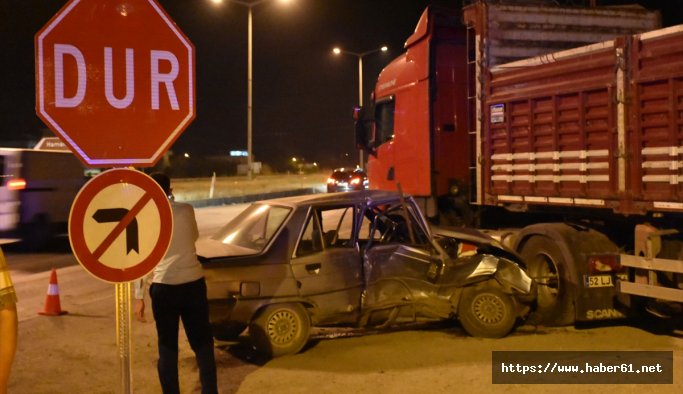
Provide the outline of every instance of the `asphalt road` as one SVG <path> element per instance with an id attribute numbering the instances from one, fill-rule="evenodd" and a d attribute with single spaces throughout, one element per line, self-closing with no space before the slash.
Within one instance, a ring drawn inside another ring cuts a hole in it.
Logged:
<path id="1" fill-rule="evenodd" d="M 509 337 L 495 340 L 467 337 L 457 324 L 406 331 L 394 331 L 364 335 L 342 331 L 328 331 L 329 336 L 314 340 L 299 354 L 268 361 L 253 353 L 247 342 L 216 342 L 216 351 L 220 393 L 258 393 L 515 393 L 540 392 L 575 393 L 635 392 L 680 393 L 683 389 L 683 334 L 649 323 L 638 325 L 546 328 L 540 327 L 521 327 Z M 63 306 L 70 314 L 56 317 L 39 316 L 20 322 L 20 344 L 10 383 L 10 393 L 123 393 L 115 337 L 114 289 L 109 285 L 88 296 L 70 296 L 70 287 L 90 281 L 86 273 L 75 271 L 60 277 Z M 674 351 L 674 384 L 656 385 L 612 385 L 566 384 L 558 385 L 492 384 L 492 353 L 496 350 L 536 351 L 657 350 Z M 160 393 L 155 371 L 156 351 L 153 323 L 134 322 L 132 330 L 133 393 Z M 197 370 L 186 340 L 181 334 L 179 363 L 182 393 L 199 393 Z"/>

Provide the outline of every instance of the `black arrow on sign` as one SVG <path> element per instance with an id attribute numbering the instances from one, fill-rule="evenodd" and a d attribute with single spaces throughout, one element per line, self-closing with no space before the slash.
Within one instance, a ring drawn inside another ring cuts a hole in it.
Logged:
<path id="1" fill-rule="evenodd" d="M 129 211 L 128 209 L 122 208 L 111 208 L 107 209 L 98 209 L 93 216 L 93 219 L 99 223 L 118 222 L 124 218 Z M 133 250 L 139 254 L 138 237 L 138 230 L 137 219 L 133 218 L 126 228 L 126 249 L 127 254 Z"/>

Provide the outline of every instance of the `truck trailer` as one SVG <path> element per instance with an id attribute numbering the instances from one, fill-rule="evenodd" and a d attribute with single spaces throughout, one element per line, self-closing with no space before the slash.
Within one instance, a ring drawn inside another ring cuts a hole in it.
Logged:
<path id="1" fill-rule="evenodd" d="M 613 7 L 553 7 L 544 2 L 525 2 L 515 5 L 494 1 L 477 0 L 464 6 L 462 10 L 427 8 L 405 44 L 405 52 L 385 67 L 378 77 L 369 109 L 357 108 L 356 141 L 368 154 L 367 170 L 370 189 L 401 190 L 420 199 L 424 211 L 438 223 L 484 228 L 520 253 L 540 287 L 535 319 L 538 323 L 563 325 L 576 322 L 621 318 L 633 312 L 646 310 L 665 317 L 680 311 L 683 294 L 683 112 L 683 25 L 661 29 L 661 14 L 635 6 Z"/>

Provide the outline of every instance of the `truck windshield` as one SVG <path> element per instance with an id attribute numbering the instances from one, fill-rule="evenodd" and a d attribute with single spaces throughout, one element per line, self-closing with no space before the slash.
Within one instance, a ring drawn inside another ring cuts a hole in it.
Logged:
<path id="1" fill-rule="evenodd" d="M 377 102 L 375 106 L 376 133 L 375 146 L 378 146 L 393 139 L 394 131 L 394 121 L 395 101 L 393 99 L 384 101 Z"/>
<path id="2" fill-rule="evenodd" d="M 284 222 L 291 210 L 290 208 L 263 204 L 253 204 L 211 237 L 227 245 L 231 245 L 253 250 L 256 253 L 261 252 Z"/>

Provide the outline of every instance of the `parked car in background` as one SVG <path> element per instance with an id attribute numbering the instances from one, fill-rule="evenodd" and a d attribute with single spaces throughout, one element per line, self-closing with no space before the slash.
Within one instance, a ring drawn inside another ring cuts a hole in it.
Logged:
<path id="1" fill-rule="evenodd" d="M 360 168 L 350 169 L 352 168 L 338 168 L 333 171 L 327 181 L 327 192 L 342 192 L 354 190 L 362 190 L 366 189 L 368 185 L 368 181 L 366 173 Z"/>
<path id="2" fill-rule="evenodd" d="M 472 230 L 449 230 L 434 234 L 412 198 L 393 192 L 366 191 L 292 197 L 254 203 L 213 236 L 198 240 L 197 251 L 204 267 L 214 335 L 219 339 L 235 339 L 246 327 L 257 351 L 272 357 L 298 352 L 307 343 L 311 326 L 342 326 L 379 329 L 420 322 L 458 319 L 466 332 L 478 337 L 503 337 L 530 311 L 535 299 L 536 284 L 526 273 L 518 257 L 492 238 Z"/>

